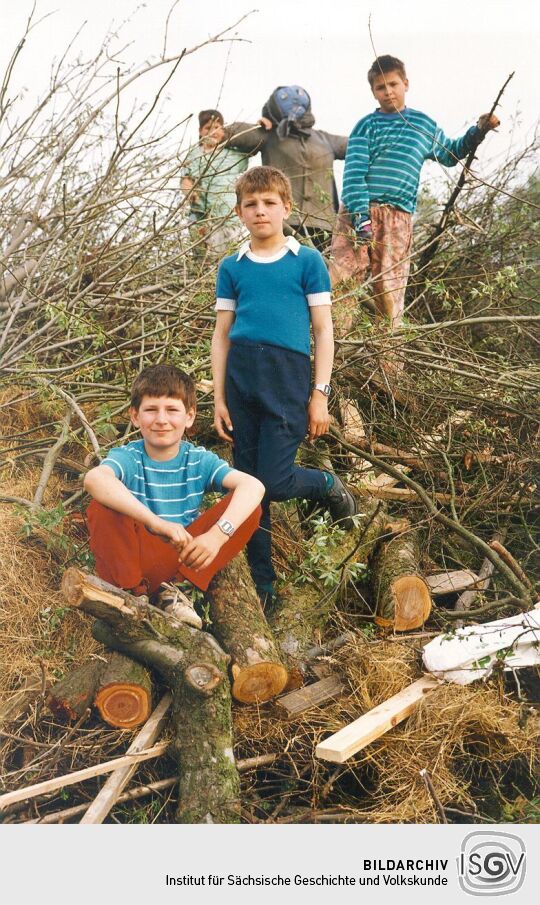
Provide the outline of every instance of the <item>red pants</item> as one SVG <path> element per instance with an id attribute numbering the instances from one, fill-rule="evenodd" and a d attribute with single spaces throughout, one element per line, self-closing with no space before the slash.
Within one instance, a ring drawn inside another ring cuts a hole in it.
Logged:
<path id="1" fill-rule="evenodd" d="M 253 512 L 226 542 L 210 566 L 200 571 L 195 571 L 179 562 L 177 550 L 163 539 L 151 533 L 140 523 L 93 500 L 87 511 L 90 539 L 90 547 L 95 557 L 96 573 L 104 580 L 120 588 L 134 589 L 145 583 L 149 593 L 154 593 L 162 582 L 186 578 L 205 591 L 214 574 L 231 560 L 245 545 L 258 526 L 261 512 L 260 506 Z M 229 504 L 232 494 L 228 494 L 187 527 L 187 531 L 194 536 L 204 533 L 219 519 Z"/>

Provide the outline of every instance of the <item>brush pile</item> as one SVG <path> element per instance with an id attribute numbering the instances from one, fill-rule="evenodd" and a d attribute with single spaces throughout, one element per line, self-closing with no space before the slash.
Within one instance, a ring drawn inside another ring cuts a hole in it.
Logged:
<path id="1" fill-rule="evenodd" d="M 418 771 L 428 768 L 448 820 L 512 819 L 511 800 L 525 800 L 518 819 L 528 819 L 538 791 L 538 717 L 530 690 L 538 675 L 508 680 L 498 673 L 485 684 L 439 687 L 406 721 L 337 768 L 313 759 L 314 746 L 324 738 L 421 676 L 421 648 L 429 638 L 466 620 L 480 622 L 513 615 L 532 606 L 537 598 L 538 515 L 536 462 L 538 445 L 538 277 L 534 269 L 540 195 L 532 164 L 536 142 L 482 180 L 469 177 L 432 261 L 418 264 L 437 218 L 435 199 L 423 198 L 404 325 L 393 334 L 373 325 L 367 284 L 360 292 L 341 287 L 335 303 L 356 313 L 350 332 L 339 339 L 335 376 L 334 427 L 326 441 L 300 452 L 305 464 L 331 463 L 356 489 L 364 521 L 352 539 L 330 527 L 320 515 L 307 515 L 284 503 L 276 514 L 275 552 L 285 602 L 282 611 L 267 616 L 283 655 L 301 660 L 300 681 L 337 673 L 345 690 L 337 699 L 287 720 L 275 704 L 233 706 L 235 757 L 249 764 L 241 773 L 241 819 L 247 822 L 429 822 L 439 818 Z M 67 729 L 44 709 L 46 694 L 56 680 L 87 659 L 104 656 L 83 614 L 68 607 L 59 590 L 63 572 L 71 566 L 90 570 L 81 476 L 112 447 L 131 439 L 126 397 L 133 378 L 143 365 L 168 360 L 191 372 L 200 386 L 196 441 L 216 448 L 211 426 L 210 343 L 215 265 L 187 229 L 187 205 L 178 188 L 186 147 L 184 124 L 163 121 L 158 99 L 169 78 L 181 76 L 183 53 L 117 75 L 113 37 L 92 61 L 63 61 L 53 73 L 48 96 L 32 111 L 19 111 L 16 97 L 0 118 L 0 138 L 6 162 L 0 180 L 0 520 L 1 596 L 0 755 L 4 790 L 13 790 L 123 755 L 133 734 L 105 728 L 94 714 Z M 420 600 L 433 573 L 468 572 L 477 578 L 470 589 L 438 596 L 416 625 L 398 625 L 399 594 L 388 588 L 388 560 L 404 562 L 413 550 Z M 139 766 L 138 785 L 158 785 L 116 805 L 108 820 L 172 821 L 176 805 L 167 799 L 178 777 L 170 752 Z M 102 781 L 93 777 L 91 784 L 10 806 L 3 818 L 19 823 L 78 806 L 78 814 L 50 817 L 50 821 L 77 818 Z M 163 74 L 162 87 L 146 98 L 144 82 L 152 67 Z M 146 100 L 142 110 L 123 101 L 134 82 Z M 308 651 L 346 632 L 348 641 L 337 650 Z M 381 531 L 367 543 L 366 526 L 377 521 Z M 20 44 L 8 71 L 15 74 Z"/>

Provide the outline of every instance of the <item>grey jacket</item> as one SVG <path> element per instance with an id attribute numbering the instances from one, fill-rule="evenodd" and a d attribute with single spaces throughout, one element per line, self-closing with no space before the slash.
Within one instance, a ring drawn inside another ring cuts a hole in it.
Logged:
<path id="1" fill-rule="evenodd" d="M 260 152 L 263 165 L 273 166 L 282 170 L 290 179 L 293 191 L 294 207 L 288 222 L 294 227 L 303 226 L 331 231 L 338 206 L 338 199 L 333 173 L 333 164 L 335 159 L 345 159 L 348 137 L 331 134 L 321 130 L 312 129 L 307 137 L 279 139 L 275 129 L 269 130 L 248 123 L 236 122 L 225 127 L 226 145 L 250 155 Z"/>

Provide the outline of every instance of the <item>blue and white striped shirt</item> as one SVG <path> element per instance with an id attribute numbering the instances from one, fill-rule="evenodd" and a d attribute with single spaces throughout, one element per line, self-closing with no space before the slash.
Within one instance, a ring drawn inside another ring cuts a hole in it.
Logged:
<path id="1" fill-rule="evenodd" d="M 369 216 L 369 203 L 388 204 L 410 213 L 415 211 L 421 169 L 425 160 L 435 160 L 448 167 L 455 165 L 480 143 L 484 136 L 476 126 L 472 127 L 459 139 L 449 139 L 431 118 L 419 111 L 406 107 L 402 112 L 387 113 L 377 110 L 361 119 L 350 134 L 345 164 L 342 199 L 345 206 L 353 218 L 358 215 L 361 219 Z"/>
<path id="2" fill-rule="evenodd" d="M 147 456 L 142 439 L 111 450 L 101 464 L 107 465 L 136 498 L 161 518 L 187 526 L 198 516 L 205 492 L 224 492 L 222 481 L 232 470 L 228 463 L 203 447 L 198 447 L 187 441 L 182 442 L 177 456 L 167 461 L 156 461 Z"/>

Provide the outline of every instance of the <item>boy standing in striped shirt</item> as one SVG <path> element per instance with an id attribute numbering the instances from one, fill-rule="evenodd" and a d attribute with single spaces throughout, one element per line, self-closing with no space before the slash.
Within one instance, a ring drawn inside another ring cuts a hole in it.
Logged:
<path id="1" fill-rule="evenodd" d="M 101 464 L 87 473 L 83 484 L 93 499 L 88 511 L 90 546 L 95 557 L 97 574 L 110 583 L 136 594 L 155 594 L 154 601 L 178 621 L 202 628 L 202 622 L 191 601 L 173 585 L 161 586 L 179 578 L 179 565 L 207 578 L 235 556 L 258 526 L 264 487 L 258 479 L 232 468 L 215 454 L 184 440 L 184 432 L 192 426 L 196 411 L 195 385 L 191 377 L 174 366 L 158 365 L 146 368 L 133 383 L 129 413 L 132 422 L 143 438 L 110 450 Z M 233 491 L 197 519 L 206 492 L 222 492 Z M 200 587 L 208 586 L 196 577 L 192 580 Z"/>
<path id="2" fill-rule="evenodd" d="M 405 96 L 409 86 L 404 64 L 396 57 L 384 55 L 376 59 L 368 73 L 368 80 L 379 107 L 356 124 L 350 136 L 345 164 L 342 203 L 333 235 L 331 273 L 334 283 L 352 277 L 359 284 L 363 282 L 370 264 L 374 285 L 374 296 L 377 318 L 388 318 L 392 330 L 402 323 L 405 293 L 409 271 L 412 234 L 412 216 L 415 210 L 421 169 L 425 160 L 435 160 L 447 167 L 454 166 L 476 148 L 490 130 L 497 128 L 499 121 L 494 115 L 485 114 L 459 139 L 449 139 L 429 116 L 405 105 Z"/>

